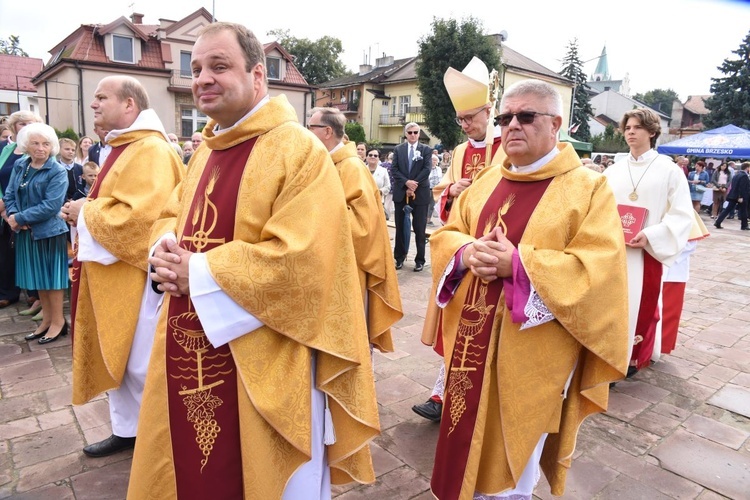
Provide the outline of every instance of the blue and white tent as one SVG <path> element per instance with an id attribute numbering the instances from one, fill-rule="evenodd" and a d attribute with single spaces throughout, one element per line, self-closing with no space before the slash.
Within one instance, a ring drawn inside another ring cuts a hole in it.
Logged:
<path id="1" fill-rule="evenodd" d="M 722 127 L 706 131 L 657 146 L 658 153 L 670 155 L 689 155 L 703 157 L 743 159 L 750 159 L 750 131 L 741 128 L 733 125 L 727 125 Z"/>

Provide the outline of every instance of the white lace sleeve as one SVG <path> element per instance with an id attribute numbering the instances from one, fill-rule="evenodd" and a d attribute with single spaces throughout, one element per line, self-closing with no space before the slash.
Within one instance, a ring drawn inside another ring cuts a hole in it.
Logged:
<path id="1" fill-rule="evenodd" d="M 529 319 L 522 324 L 520 328 L 522 330 L 530 328 L 546 323 L 555 319 L 554 317 L 535 290 L 533 284 L 530 284 L 530 292 L 528 301 L 524 308 L 524 313 Z"/>

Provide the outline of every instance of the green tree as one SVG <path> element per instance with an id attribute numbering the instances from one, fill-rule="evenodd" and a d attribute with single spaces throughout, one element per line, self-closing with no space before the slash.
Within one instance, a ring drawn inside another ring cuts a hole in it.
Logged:
<path id="1" fill-rule="evenodd" d="M 419 50 L 416 68 L 419 90 L 425 118 L 425 123 L 431 134 L 437 137 L 445 148 L 452 149 L 462 140 L 462 130 L 455 122 L 455 112 L 443 82 L 444 73 L 450 67 L 462 70 L 474 56 L 482 60 L 489 69 L 500 69 L 500 60 L 498 51 L 493 41 L 485 34 L 481 21 L 470 17 L 460 22 L 454 19 L 445 19 L 433 18 L 431 34 L 421 38 L 419 42 Z"/>
<path id="2" fill-rule="evenodd" d="M 5 54 L 26 57 L 28 57 L 28 53 L 25 52 L 20 46 L 20 37 L 17 35 L 10 35 L 8 40 L 0 39 L 0 53 Z"/>
<path id="3" fill-rule="evenodd" d="M 304 38 L 297 38 L 290 35 L 288 30 L 277 29 L 268 32 L 267 34 L 275 37 L 279 44 L 294 57 L 294 64 L 309 85 L 317 85 L 349 74 L 344 64 L 339 58 L 344 49 L 340 40 L 330 36 L 326 36 L 314 41 Z"/>
<path id="4" fill-rule="evenodd" d="M 674 90 L 670 89 L 665 90 L 661 89 L 655 89 L 642 94 L 638 93 L 633 96 L 634 99 L 647 105 L 651 108 L 666 115 L 671 116 L 674 101 L 679 100 L 679 96 Z"/>
<path id="5" fill-rule="evenodd" d="M 58 138 L 68 138 L 73 140 L 77 142 L 79 138 L 78 134 L 71 128 L 73 127 L 69 127 L 65 130 L 63 131 L 57 130 L 59 129 L 54 129 Z"/>
<path id="6" fill-rule="evenodd" d="M 731 53 L 738 55 L 738 59 L 726 59 L 718 69 L 726 76 L 718 78 L 712 78 L 713 82 L 711 88 L 712 96 L 705 101 L 706 106 L 709 110 L 709 114 L 703 117 L 703 123 L 707 128 L 711 129 L 730 124 L 746 129 L 750 129 L 750 32 L 748 32 L 740 47 Z"/>
<path id="7" fill-rule="evenodd" d="M 366 138 L 364 127 L 360 123 L 356 122 L 349 122 L 345 124 L 345 132 L 348 137 L 350 141 L 352 141 L 356 143 L 361 142 L 365 142 Z"/>
<path id="8" fill-rule="evenodd" d="M 590 103 L 590 97 L 586 87 L 587 76 L 583 71 L 583 62 L 580 60 L 578 52 L 578 41 L 575 39 L 568 44 L 567 53 L 564 57 L 562 62 L 563 66 L 559 74 L 575 82 L 574 93 L 574 99 L 571 123 L 572 127 L 577 127 L 577 131 L 571 134 L 575 139 L 586 142 L 590 142 L 591 136 L 588 120 L 593 114 L 593 110 Z"/>
<path id="9" fill-rule="evenodd" d="M 630 150 L 624 137 L 613 124 L 608 124 L 602 134 L 598 134 L 591 137 L 591 141 L 594 151 L 606 153 L 626 152 Z"/>

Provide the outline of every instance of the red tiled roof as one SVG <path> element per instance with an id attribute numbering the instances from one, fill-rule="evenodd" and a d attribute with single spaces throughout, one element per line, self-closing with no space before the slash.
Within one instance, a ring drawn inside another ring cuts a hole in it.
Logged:
<path id="1" fill-rule="evenodd" d="M 286 51 L 279 43 L 274 41 L 269 43 L 264 44 L 264 53 L 267 55 L 274 50 L 278 50 L 282 55 L 283 58 L 287 61 L 285 75 L 281 83 L 295 85 L 307 86 L 309 85 L 303 76 L 296 67 L 293 62 L 293 56 Z"/>
<path id="2" fill-rule="evenodd" d="M 705 99 L 711 96 L 707 95 L 699 95 L 697 96 L 688 96 L 688 100 L 684 103 L 684 108 L 698 115 L 704 115 L 709 113 L 709 111 L 705 105 Z"/>
<path id="3" fill-rule="evenodd" d="M 70 59 L 85 62 L 115 64 L 107 58 L 104 45 L 104 38 L 101 34 L 103 27 L 95 25 L 83 25 L 52 51 L 65 48 L 58 59 Z M 143 33 L 136 33 L 136 38 L 141 44 L 141 60 L 133 66 L 142 68 L 165 69 L 162 54 L 161 44 L 156 38 L 146 37 L 145 42 L 140 42 Z M 111 29 L 115 23 L 111 23 L 107 26 Z M 52 63 L 56 62 L 54 58 L 54 52 Z M 120 18 L 120 22 L 125 18 Z"/>
<path id="4" fill-rule="evenodd" d="M 31 79 L 42 70 L 43 64 L 42 59 L 10 55 L 0 54 L 0 89 L 5 90 L 17 90 L 26 91 L 32 92 L 36 91 L 36 87 L 31 83 Z"/>

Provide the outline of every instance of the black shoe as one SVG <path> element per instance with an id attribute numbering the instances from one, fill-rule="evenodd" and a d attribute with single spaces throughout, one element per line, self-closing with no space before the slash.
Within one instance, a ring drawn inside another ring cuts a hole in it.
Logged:
<path id="1" fill-rule="evenodd" d="M 422 264 L 416 264 L 413 270 L 415 272 L 420 272 L 424 269 L 424 265 Z"/>
<path id="2" fill-rule="evenodd" d="M 33 332 L 28 334 L 23 338 L 28 341 L 29 341 L 41 338 L 42 337 L 46 334 L 49 329 L 49 326 L 48 328 L 41 332 L 37 333 L 33 333 Z"/>
<path id="3" fill-rule="evenodd" d="M 629 366 L 627 371 L 626 378 L 631 378 L 640 370 L 634 366 Z"/>
<path id="4" fill-rule="evenodd" d="M 38 343 L 43 345 L 44 344 L 50 343 L 57 340 L 59 338 L 68 334 L 68 325 L 66 322 L 58 335 L 54 337 L 48 337 L 44 336 L 38 340 Z"/>
<path id="5" fill-rule="evenodd" d="M 714 227 L 717 229 L 723 229 L 723 228 L 720 224 L 716 224 L 715 222 Z"/>
<path id="6" fill-rule="evenodd" d="M 732 215 L 733 216 L 728 216 L 727 219 L 732 219 L 732 221 L 735 217 Z"/>
<path id="7" fill-rule="evenodd" d="M 397 270 L 402 269 L 403 265 L 403 262 L 398 262 L 397 260 L 395 267 Z"/>
<path id="8" fill-rule="evenodd" d="M 743 228 L 739 228 L 742 230 L 750 230 L 750 227 L 741 227 Z"/>
<path id="9" fill-rule="evenodd" d="M 440 422 L 441 418 L 443 404 L 430 399 L 426 402 L 422 404 L 413 406 L 412 410 L 419 415 L 424 418 L 434 422 Z"/>
<path id="10" fill-rule="evenodd" d="M 131 437 L 123 438 L 113 434 L 104 440 L 96 443 L 91 444 L 83 448 L 83 451 L 87 456 L 97 458 L 114 454 L 125 450 L 134 448 L 136 437 Z"/>

